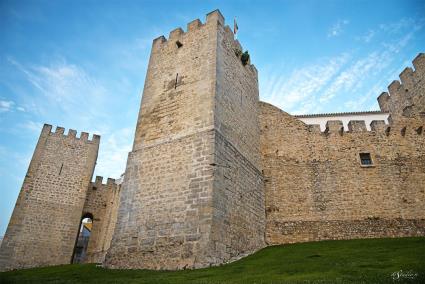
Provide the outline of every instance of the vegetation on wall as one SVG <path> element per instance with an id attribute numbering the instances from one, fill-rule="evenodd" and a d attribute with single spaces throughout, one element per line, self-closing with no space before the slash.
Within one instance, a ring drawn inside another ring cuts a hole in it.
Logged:
<path id="1" fill-rule="evenodd" d="M 234 49 L 236 57 L 240 58 L 241 61 L 244 66 L 248 64 L 250 57 L 249 53 L 247 52 L 249 51 L 246 51 L 242 53 L 242 50 L 238 48 L 236 48 Z"/>
<path id="2" fill-rule="evenodd" d="M 250 56 L 248 52 L 249 51 L 245 51 L 241 56 L 241 60 L 243 65 L 245 65 L 249 62 Z"/>

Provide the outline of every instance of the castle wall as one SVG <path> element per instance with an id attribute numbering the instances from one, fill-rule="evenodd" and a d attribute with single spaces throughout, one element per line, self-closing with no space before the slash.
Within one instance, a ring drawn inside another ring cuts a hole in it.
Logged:
<path id="1" fill-rule="evenodd" d="M 215 99 L 215 128 L 231 143 L 256 167 L 260 168 L 259 137 L 258 106 L 259 96 L 257 71 L 254 65 L 248 64 L 244 66 L 241 61 L 240 56 L 235 55 L 235 50 L 243 50 L 238 41 L 234 39 L 233 33 L 228 25 L 223 28 L 219 29 L 218 38 L 217 63 L 217 87 Z"/>
<path id="2" fill-rule="evenodd" d="M 259 170 L 259 128 L 257 119 L 258 83 L 254 66 L 242 66 L 233 49 L 235 42 L 229 28 L 224 26 L 224 19 L 218 10 L 208 14 L 204 25 L 198 19 L 188 24 L 187 32 L 183 32 L 180 28 L 173 30 L 167 40 L 163 37 L 154 39 L 137 126 L 133 150 L 129 155 L 122 191 L 117 223 L 111 247 L 104 262 L 107 267 L 122 268 L 177 269 L 203 267 L 222 263 L 240 255 L 252 252 L 264 245 L 264 209 L 261 174 Z"/>
<path id="3" fill-rule="evenodd" d="M 394 118 L 389 126 L 383 121 L 375 121 L 371 123 L 371 131 L 367 131 L 363 121 L 351 121 L 348 126 L 348 131 L 344 131 L 341 121 L 328 121 L 326 132 L 321 132 L 319 126 L 309 126 L 275 107 L 265 103 L 260 103 L 261 139 L 261 149 L 264 167 L 267 221 L 266 230 L 266 237 L 268 244 L 274 244 L 332 239 L 343 239 L 377 237 L 396 237 L 425 235 L 425 163 L 425 141 L 423 132 L 424 120 L 419 117 L 409 119 L 390 113 Z M 359 153 L 370 153 L 373 162 L 371 166 L 361 165 Z M 414 89 L 420 91 L 411 95 L 413 100 L 422 95 L 424 82 L 419 79 Z M 419 68 L 415 72 L 422 72 Z"/>
<path id="4" fill-rule="evenodd" d="M 76 138 L 76 131 L 70 129 L 68 135 L 64 135 L 64 129 L 58 126 L 53 134 L 50 125 L 44 125 L 25 178 L 2 244 L 0 250 L 0 270 L 64 264 L 70 264 L 78 232 L 81 214 L 84 205 L 87 189 L 92 176 L 98 151 L 100 136 L 94 135 L 92 140 L 88 140 L 88 134 L 83 132 L 80 138 Z"/>
<path id="5" fill-rule="evenodd" d="M 321 132 L 325 130 L 327 121 L 334 120 L 341 120 L 345 129 L 348 129 L 348 123 L 352 120 L 364 120 L 366 125 L 367 130 L 371 130 L 370 123 L 375 120 L 382 120 L 388 123 L 388 119 L 389 113 L 385 113 L 380 111 L 368 111 L 364 112 L 344 113 L 321 114 L 301 115 L 295 115 L 295 117 L 303 122 L 308 125 L 320 125 Z"/>
<path id="6" fill-rule="evenodd" d="M 211 241 L 213 242 L 211 264 L 217 264 L 240 258 L 254 252 L 259 249 L 265 246 L 264 234 L 265 226 L 265 217 L 264 200 L 263 181 L 261 173 L 244 155 L 219 132 L 216 132 L 215 139 L 215 163 L 214 170 L 213 215 L 213 220 L 211 232 Z"/>
<path id="7" fill-rule="evenodd" d="M 106 257 L 105 265 L 114 268 L 132 268 L 173 269 L 207 265 L 206 256 L 209 249 L 209 233 L 211 228 L 213 176 L 211 166 L 214 148 L 214 122 L 213 117 L 216 70 L 216 55 L 218 14 L 214 13 L 207 16 L 207 22 L 203 25 L 198 19 L 189 23 L 186 32 L 179 28 L 172 31 L 168 39 L 159 36 L 153 43 L 135 136 L 133 151 L 129 154 L 124 181 L 122 187 L 118 218 L 111 248 Z M 179 49 L 177 43 L 183 44 Z"/>
<path id="8" fill-rule="evenodd" d="M 91 214 L 93 217 L 92 231 L 91 232 L 87 249 L 85 263 L 100 263 L 104 261 L 106 253 L 110 246 L 117 218 L 120 193 L 120 185 L 116 184 L 114 179 L 108 178 L 106 184 L 102 183 L 102 177 L 97 176 L 94 182 L 90 183 L 85 202 L 81 216 L 85 216 L 87 214 Z"/>
<path id="9" fill-rule="evenodd" d="M 110 268 L 180 269 L 205 267 L 232 261 L 255 251 L 266 245 L 332 239 L 413 236 L 425 236 L 425 143 L 424 135 L 425 113 L 425 54 L 420 54 L 413 62 L 414 69 L 407 67 L 389 87 L 389 93 L 384 93 L 377 99 L 382 111 L 391 113 L 387 121 L 373 121 L 367 129 L 364 121 L 351 120 L 345 130 L 341 121 L 327 121 L 325 132 L 317 125 L 309 125 L 271 105 L 259 101 L 257 71 L 250 63 L 243 65 L 238 51 L 243 50 L 218 10 L 209 13 L 204 24 L 197 20 L 190 22 L 185 33 L 181 28 L 173 30 L 166 40 L 162 35 L 153 42 L 132 152 L 129 153 L 123 184 L 119 185 L 111 178 L 104 185 L 100 176 L 90 183 L 98 152 L 100 136 L 94 135 L 91 141 L 85 132 L 77 139 L 74 129 L 64 136 L 64 129 L 59 126 L 53 134 L 50 125 L 44 125 L 0 250 L 0 270 L 70 263 L 82 216 L 93 215 L 93 226 L 88 246 L 86 262 L 102 262 Z M 372 164 L 361 164 L 360 153 L 371 154 Z"/>
<path id="10" fill-rule="evenodd" d="M 215 99 L 215 155 L 213 204 L 214 208 L 211 239 L 214 244 L 214 263 L 222 263 L 256 251 L 265 245 L 264 239 L 265 219 L 263 182 L 260 166 L 259 143 L 258 100 L 259 98 L 257 72 L 254 66 L 249 64 L 243 65 L 239 56 L 235 54 L 235 49 L 242 50 L 240 44 L 235 40 L 229 26 L 219 29 L 218 38 L 217 61 L 217 87 Z"/>
<path id="11" fill-rule="evenodd" d="M 168 40 L 162 36 L 154 40 L 152 47 L 139 115 L 137 123 L 133 151 L 137 151 L 146 147 L 213 128 L 213 110 L 215 86 L 216 52 L 217 26 L 212 15 L 207 23 L 202 24 L 199 20 L 195 20 L 188 24 L 186 33 L 180 28 L 171 31 Z M 178 41 L 182 45 L 179 49 L 177 45 Z"/>
<path id="12" fill-rule="evenodd" d="M 388 92 L 384 92 L 378 97 L 378 101 L 381 111 L 390 112 L 392 120 L 420 119 L 425 117 L 425 85 L 423 81 L 425 77 L 425 53 L 420 53 L 413 61 L 414 70 L 409 67 L 405 68 L 400 75 L 400 81 L 396 80 L 391 83 L 388 87 Z"/>
<path id="13" fill-rule="evenodd" d="M 111 248 L 107 256 L 106 263 L 109 267 L 135 268 L 140 267 L 155 269 L 163 268 L 174 269 L 194 265 L 198 258 L 202 258 L 205 254 L 204 250 L 209 240 L 209 234 L 211 223 L 211 211 L 212 173 L 209 166 L 211 157 L 209 148 L 213 141 L 213 136 L 210 130 L 144 149 L 140 151 L 130 153 L 123 185 L 117 223 Z"/>

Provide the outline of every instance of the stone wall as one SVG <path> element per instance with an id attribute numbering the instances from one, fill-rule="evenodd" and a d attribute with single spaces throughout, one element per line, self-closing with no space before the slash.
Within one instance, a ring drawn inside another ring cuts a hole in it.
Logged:
<path id="1" fill-rule="evenodd" d="M 153 41 L 151 52 L 136 129 L 133 151 L 137 151 L 146 147 L 213 128 L 213 112 L 215 84 L 217 26 L 217 19 L 211 14 L 204 25 L 197 19 L 188 24 L 186 33 L 180 28 L 171 31 L 167 41 L 162 35 Z M 180 48 L 177 43 L 181 44 Z"/>
<path id="2" fill-rule="evenodd" d="M 217 69 L 217 86 L 215 100 L 214 99 L 215 107 L 215 129 L 218 131 L 244 155 L 256 168 L 260 168 L 258 105 L 259 98 L 258 81 L 258 75 L 255 66 L 250 64 L 243 65 L 241 61 L 241 56 L 236 54 L 236 50 L 243 51 L 242 47 L 238 41 L 234 39 L 234 35 L 228 25 L 218 30 Z"/>
<path id="3" fill-rule="evenodd" d="M 44 125 L 0 250 L 0 270 L 71 263 L 71 261 L 81 219 L 88 213 L 94 217 L 86 262 L 103 262 L 109 268 L 180 269 L 205 267 L 232 261 L 255 251 L 266 245 L 320 240 L 425 235 L 425 142 L 423 130 L 425 122 L 425 54 L 420 54 L 413 62 L 415 70 L 408 68 L 389 87 L 389 93 L 383 93 L 378 99 L 381 110 L 390 112 L 389 125 L 382 121 L 372 121 L 370 132 L 363 121 L 350 121 L 346 130 L 340 121 L 329 121 L 323 133 L 318 125 L 308 126 L 296 118 L 267 103 L 259 102 L 257 69 L 249 63 L 243 66 L 239 52 L 243 50 L 218 10 L 207 14 L 206 23 L 196 20 L 189 23 L 186 32 L 179 28 L 172 31 L 168 39 L 161 36 L 153 41 L 132 152 L 129 153 L 123 184 L 118 186 L 111 178 L 104 185 L 100 176 L 90 183 L 98 152 L 100 136 L 94 135 L 90 141 L 86 132 L 77 138 L 74 129 L 64 136 L 64 129 L 59 126 L 53 134 L 50 125 Z M 360 154 L 370 154 L 372 164 L 361 164 Z"/>
<path id="4" fill-rule="evenodd" d="M 371 123 L 371 131 L 367 131 L 363 121 L 351 121 L 348 126 L 348 131 L 344 130 L 340 121 L 328 121 L 326 132 L 321 132 L 319 126 L 308 126 L 288 114 L 269 104 L 261 103 L 261 149 L 264 167 L 267 221 L 266 231 L 268 244 L 274 244 L 332 239 L 343 239 L 377 237 L 388 237 L 425 235 L 425 141 L 423 131 L 425 120 L 418 115 L 413 118 L 408 118 L 398 113 L 390 113 L 393 118 L 390 125 L 386 125 L 384 121 L 375 121 Z M 411 99 L 416 102 L 423 94 L 424 79 L 416 79 L 417 84 L 408 90 Z M 370 153 L 373 165 L 361 165 L 359 153 Z M 416 65 L 415 76 L 424 72 Z M 397 112 L 399 108 L 395 105 L 389 109 Z M 421 108 L 421 104 L 415 104 L 415 108 Z"/>
<path id="5" fill-rule="evenodd" d="M 233 49 L 235 43 L 229 28 L 224 26 L 224 18 L 218 10 L 208 14 L 204 25 L 198 19 L 188 24 L 187 33 L 179 28 L 172 31 L 168 40 L 161 36 L 153 42 L 134 142 L 133 150 L 129 155 L 122 189 L 118 220 L 111 247 L 104 262 L 107 267 L 122 268 L 178 269 L 203 267 L 222 263 L 240 255 L 254 251 L 264 245 L 264 209 L 261 173 L 259 169 L 259 129 L 256 112 L 258 97 L 257 75 L 254 66 L 242 66 Z M 223 158 L 227 161 L 227 167 L 232 168 L 231 172 L 223 170 Z M 227 76 L 234 76 L 229 82 Z"/>
<path id="6" fill-rule="evenodd" d="M 20 193 L 0 249 L 0 269 L 5 270 L 15 268 L 23 268 L 64 264 L 70 263 L 79 229 L 79 225 L 88 187 L 93 173 L 98 151 L 100 136 L 94 135 L 92 140 L 88 140 L 88 134 L 83 132 L 80 138 L 76 138 L 76 131 L 70 129 L 68 135 L 64 135 L 64 129 L 58 126 L 53 134 L 50 125 L 44 125 L 21 189 Z"/>
<path id="7" fill-rule="evenodd" d="M 92 228 L 89 240 L 85 262 L 88 263 L 100 263 L 104 261 L 106 253 L 110 246 L 117 218 L 119 200 L 120 196 L 120 185 L 116 184 L 114 179 L 108 177 L 106 185 L 102 183 L 103 178 L 97 175 L 95 182 L 91 182 L 88 189 L 86 199 L 81 216 L 83 217 L 89 214 L 93 216 L 93 220 Z"/>
<path id="8" fill-rule="evenodd" d="M 209 165 L 211 161 L 210 146 L 213 141 L 212 131 L 207 131 L 181 138 L 135 152 L 130 153 L 127 164 L 127 168 L 121 193 L 120 204 L 117 223 L 111 248 L 107 255 L 106 265 L 110 267 L 132 268 L 141 267 L 153 269 L 173 269 L 193 266 L 196 261 L 204 256 L 206 244 L 209 240 L 209 235 L 211 220 L 211 209 L 212 173 Z"/>
<path id="9" fill-rule="evenodd" d="M 234 51 L 243 49 L 238 41 L 234 40 L 233 34 L 228 25 L 218 30 L 217 65 L 217 86 L 215 100 L 215 130 L 214 181 L 213 204 L 214 209 L 211 236 L 213 244 L 213 255 L 211 263 L 222 263 L 251 253 L 265 246 L 264 236 L 265 224 L 265 216 L 263 182 L 260 165 L 260 154 L 259 150 L 260 136 L 258 117 L 258 103 L 259 97 L 257 71 L 252 64 L 243 65 L 239 55 Z"/>
<path id="10" fill-rule="evenodd" d="M 213 178 L 211 166 L 213 155 L 214 136 L 213 125 L 213 110 L 215 89 L 218 13 L 208 14 L 207 21 L 204 25 L 198 19 L 189 23 L 186 32 L 179 28 L 172 31 L 167 41 L 162 35 L 153 42 L 136 131 L 133 149 L 128 158 L 125 177 L 123 182 L 117 223 L 110 250 L 106 256 L 105 266 L 115 268 L 133 268 L 172 269 L 204 265 L 211 227 Z"/>
<path id="11" fill-rule="evenodd" d="M 262 174 L 233 144 L 217 131 L 215 135 L 214 185 L 213 204 L 213 222 L 211 232 L 212 250 L 210 263 L 217 264 L 240 258 L 247 255 L 265 246 L 264 234 L 265 230 L 265 216 L 263 183 Z"/>
<path id="12" fill-rule="evenodd" d="M 413 61 L 414 70 L 409 67 L 405 68 L 400 75 L 400 81 L 396 80 L 391 83 L 388 87 L 388 92 L 383 92 L 378 98 L 379 105 L 382 111 L 390 112 L 393 119 L 399 119 L 425 117 L 425 85 L 423 81 L 425 77 L 425 53 L 420 53 Z"/>

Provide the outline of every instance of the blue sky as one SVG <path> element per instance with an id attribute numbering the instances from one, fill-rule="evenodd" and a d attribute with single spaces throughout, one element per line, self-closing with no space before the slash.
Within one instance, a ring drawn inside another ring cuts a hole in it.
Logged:
<path id="1" fill-rule="evenodd" d="M 118 177 L 124 171 L 127 154 L 131 147 L 152 39 L 161 35 L 168 35 L 169 31 L 179 26 L 185 29 L 188 22 L 197 18 L 204 21 L 206 13 L 219 8 L 230 25 L 236 16 L 239 28 L 238 37 L 244 48 L 250 51 L 252 61 L 259 71 L 260 97 L 293 114 L 372 110 L 377 109 L 376 97 L 388 86 L 419 52 L 425 52 L 425 1 L 396 1 L 207 1 L 64 1 L 0 1 L 0 232 L 0 236 L 4 234 L 43 123 L 102 135 L 96 174 L 106 177 Z"/>

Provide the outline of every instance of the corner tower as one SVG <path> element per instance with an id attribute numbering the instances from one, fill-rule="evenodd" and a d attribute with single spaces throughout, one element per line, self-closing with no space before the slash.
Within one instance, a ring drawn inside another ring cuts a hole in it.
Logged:
<path id="1" fill-rule="evenodd" d="M 122 187 L 117 223 L 111 246 L 106 258 L 105 265 L 112 268 L 176 269 L 205 267 L 222 263 L 253 252 L 264 246 L 265 217 L 263 185 L 259 158 L 258 91 L 257 71 L 253 65 L 243 65 L 239 57 L 241 48 L 229 27 L 224 25 L 224 18 L 217 9 L 208 14 L 204 25 L 198 20 L 190 22 L 185 33 L 181 28 L 173 30 L 167 40 L 162 36 L 153 41 L 133 147 L 128 158 L 125 177 Z"/>

